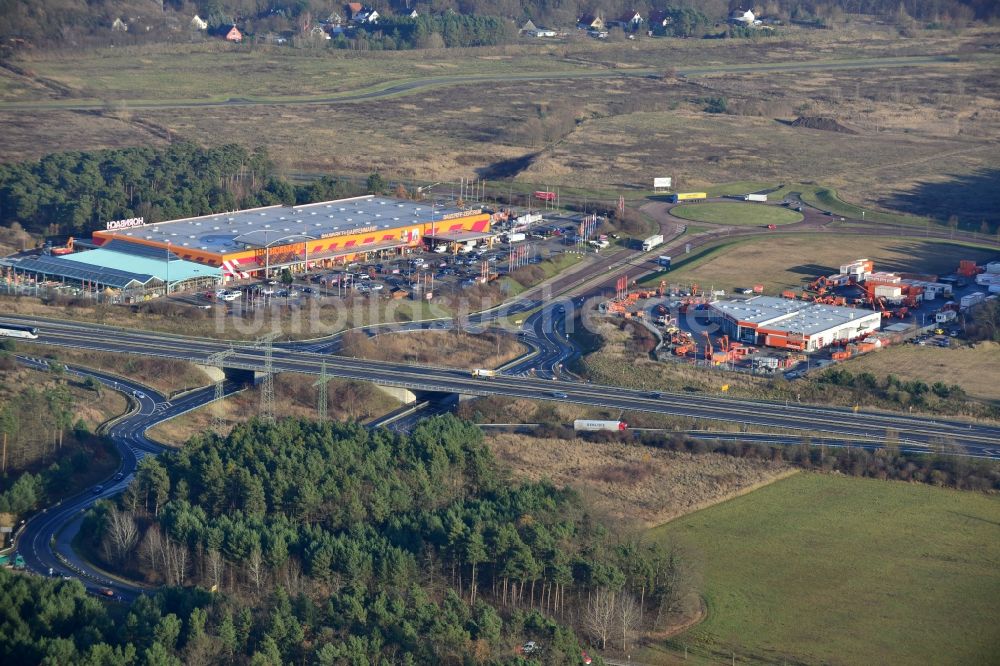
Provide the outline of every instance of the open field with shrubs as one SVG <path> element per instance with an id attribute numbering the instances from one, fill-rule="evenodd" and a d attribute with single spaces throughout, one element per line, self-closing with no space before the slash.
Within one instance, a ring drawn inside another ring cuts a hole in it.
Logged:
<path id="1" fill-rule="evenodd" d="M 487 438 L 487 443 L 499 460 L 510 466 L 515 476 L 535 481 L 545 478 L 560 486 L 570 486 L 584 496 L 595 509 L 618 522 L 639 528 L 656 526 L 690 512 L 749 491 L 791 473 L 793 468 L 785 463 L 766 460 L 734 458 L 719 454 L 694 454 L 671 451 L 616 441 L 591 441 L 580 439 L 539 438 L 509 433 L 498 433 Z"/>
<path id="2" fill-rule="evenodd" d="M 57 150 L 163 143 L 181 138 L 214 145 L 222 137 L 248 137 L 270 148 L 284 172 L 366 174 L 376 169 L 389 178 L 454 182 L 458 177 L 515 178 L 519 183 L 574 188 L 613 203 L 619 194 L 648 190 L 651 173 L 671 173 L 678 188 L 691 189 L 748 179 L 785 184 L 806 178 L 838 191 L 844 200 L 873 211 L 890 207 L 942 219 L 944 198 L 964 226 L 976 229 L 995 201 L 988 185 L 999 164 L 989 141 L 999 130 L 995 58 L 988 53 L 995 28 L 921 32 L 919 41 L 899 40 L 889 27 L 853 17 L 840 29 L 825 31 L 788 27 L 780 40 L 644 40 L 607 44 L 581 36 L 563 41 L 486 48 L 388 52 L 234 46 L 216 43 L 25 54 L 17 65 L 25 74 L 0 73 L 0 125 L 6 140 L 5 159 L 24 159 Z M 353 90 L 371 90 L 406 81 L 441 84 L 405 94 L 338 105 L 300 103 Z M 231 107 L 184 107 L 186 101 L 262 99 L 270 104 L 236 114 Z M 604 78 L 516 80 L 516 76 L 555 72 L 567 76 L 596 73 Z M 59 106 L 84 101 L 96 106 L 85 111 L 65 111 Z M 170 101 L 159 108 L 138 107 L 137 99 Z M 44 105 L 27 115 L 11 103 Z M 833 120 L 829 123 L 791 124 L 798 118 Z M 900 57 L 921 56 L 923 60 L 898 67 Z M 814 60 L 808 75 L 793 68 Z M 511 159 L 520 165 L 508 170 L 499 167 Z M 763 61 L 769 71 L 750 71 Z"/>
<path id="3" fill-rule="evenodd" d="M 148 433 L 152 439 L 171 446 L 180 446 L 193 435 L 211 428 L 215 416 L 219 414 L 225 421 L 227 431 L 236 424 L 246 422 L 259 414 L 260 396 L 258 386 L 226 398 L 222 403 L 210 404 L 154 426 Z M 332 379 L 328 382 L 328 419 L 335 421 L 365 421 L 388 412 L 398 407 L 400 403 L 369 383 Z M 316 377 L 291 373 L 280 373 L 275 376 L 275 414 L 277 418 L 290 417 L 315 419 L 318 415 Z"/>
<path id="4" fill-rule="evenodd" d="M 476 335 L 450 330 L 387 333 L 373 338 L 359 331 L 349 331 L 342 336 L 341 355 L 375 360 L 405 362 L 428 365 L 436 365 L 469 369 L 476 367 L 497 368 L 523 355 L 528 349 L 513 336 L 499 331 L 489 331 Z"/>
<path id="5" fill-rule="evenodd" d="M 736 287 L 763 283 L 766 293 L 774 295 L 785 289 L 799 289 L 821 276 L 836 273 L 841 265 L 862 257 L 872 259 L 877 270 L 936 274 L 941 275 L 954 272 L 963 258 L 982 262 L 996 256 L 998 250 L 955 243 L 904 238 L 871 237 L 862 239 L 845 235 L 838 236 L 834 230 L 829 236 L 803 235 L 783 235 L 762 237 L 730 243 L 707 250 L 696 259 L 661 276 L 671 283 L 684 285 L 694 283 L 706 288 L 710 286 L 730 292 Z M 649 283 L 658 284 L 659 276 Z"/>
<path id="6" fill-rule="evenodd" d="M 771 224 L 780 225 L 789 224 L 801 221 L 803 217 L 800 213 L 781 207 L 748 203 L 709 202 L 681 205 L 671 209 L 671 214 L 684 219 L 698 222 L 727 225 L 748 226 L 765 226 Z"/>
<path id="7" fill-rule="evenodd" d="M 680 518 L 649 533 L 649 537 L 680 545 L 702 565 L 701 578 L 709 613 L 705 621 L 668 643 L 667 663 L 685 646 L 695 655 L 714 657 L 715 664 L 734 658 L 741 663 L 849 664 L 854 663 L 921 663 L 952 664 L 991 663 L 999 637 L 993 619 L 1000 611 L 1000 555 L 995 536 L 1000 520 L 1000 497 L 910 484 L 802 473 L 729 501 Z M 636 659 L 657 664 L 661 648 L 652 648 Z"/>

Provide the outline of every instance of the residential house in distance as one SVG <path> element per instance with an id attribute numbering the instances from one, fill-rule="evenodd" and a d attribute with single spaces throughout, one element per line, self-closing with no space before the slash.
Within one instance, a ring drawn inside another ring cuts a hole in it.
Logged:
<path id="1" fill-rule="evenodd" d="M 538 27 L 529 19 L 520 29 L 520 33 L 526 36 L 538 38 L 551 37 L 556 37 L 556 31 L 545 27 Z"/>
<path id="2" fill-rule="evenodd" d="M 408 13 L 404 13 L 403 15 L 409 18 L 414 19 L 418 18 L 419 14 L 415 8 Z"/>
<path id="3" fill-rule="evenodd" d="M 665 11 L 661 10 L 654 10 L 649 14 L 648 25 L 650 31 L 661 30 L 671 23 L 671 19 Z"/>
<path id="4" fill-rule="evenodd" d="M 113 32 L 128 32 L 128 27 L 127 23 L 120 18 L 116 18 L 110 27 Z"/>
<path id="5" fill-rule="evenodd" d="M 356 25 L 367 24 L 375 24 L 380 16 L 376 9 L 364 6 L 360 3 L 349 3 L 346 7 L 349 20 Z"/>
<path id="6" fill-rule="evenodd" d="M 581 17 L 578 22 L 578 28 L 582 30 L 595 31 L 601 32 L 606 30 L 606 25 L 602 17 L 588 14 Z"/>
<path id="7" fill-rule="evenodd" d="M 243 36 L 242 34 L 236 26 L 237 25 L 233 25 L 227 32 L 225 36 L 225 40 L 235 43 L 239 43 L 242 42 Z"/>
<path id="8" fill-rule="evenodd" d="M 607 25 L 611 27 L 615 26 L 620 27 L 627 32 L 633 32 L 641 27 L 644 21 L 644 19 L 638 11 L 632 10 L 622 15 L 621 17 L 614 21 L 609 21 Z"/>
<path id="9" fill-rule="evenodd" d="M 322 40 L 330 40 L 331 37 L 324 25 L 316 24 L 309 29 L 309 36 L 311 39 Z"/>
<path id="10" fill-rule="evenodd" d="M 736 9 L 729 15 L 729 23 L 747 26 L 754 25 L 755 21 L 755 16 L 751 10 Z"/>
<path id="11" fill-rule="evenodd" d="M 190 22 L 191 29 L 196 30 L 207 30 L 208 26 L 208 23 L 196 14 L 193 17 Z"/>

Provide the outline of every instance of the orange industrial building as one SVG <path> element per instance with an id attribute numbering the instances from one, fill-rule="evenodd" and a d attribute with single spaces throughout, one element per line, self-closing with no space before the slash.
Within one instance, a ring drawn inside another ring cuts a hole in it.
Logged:
<path id="1" fill-rule="evenodd" d="M 742 301 L 718 301 L 710 304 L 709 308 L 725 334 L 735 341 L 801 351 L 813 351 L 832 345 L 860 339 L 880 329 L 882 316 L 879 312 L 764 296 L 758 296 Z"/>
<path id="2" fill-rule="evenodd" d="M 279 205 L 143 225 L 141 219 L 111 222 L 106 230 L 94 232 L 93 239 L 98 246 L 115 239 L 162 249 L 185 260 L 222 268 L 224 280 L 268 276 L 276 269 L 289 268 L 294 271 L 346 263 L 357 259 L 401 254 L 428 241 L 437 244 L 465 243 L 491 237 L 491 215 L 478 209 L 470 210 L 424 202 L 368 195 L 360 197 L 294 206 Z"/>

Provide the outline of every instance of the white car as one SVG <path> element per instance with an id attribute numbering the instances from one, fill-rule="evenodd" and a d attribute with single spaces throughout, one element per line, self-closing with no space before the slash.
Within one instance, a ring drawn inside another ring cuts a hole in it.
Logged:
<path id="1" fill-rule="evenodd" d="M 368 288 L 373 291 L 380 291 L 384 289 L 384 285 L 379 283 L 372 283 L 368 285 Z"/>
<path id="2" fill-rule="evenodd" d="M 435 253 L 442 254 L 447 252 L 447 245 L 438 245 L 434 247 L 433 252 Z"/>

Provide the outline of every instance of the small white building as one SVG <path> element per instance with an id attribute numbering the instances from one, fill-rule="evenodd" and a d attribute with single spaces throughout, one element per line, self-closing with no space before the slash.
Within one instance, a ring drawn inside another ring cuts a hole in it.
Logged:
<path id="1" fill-rule="evenodd" d="M 201 18 L 197 14 L 192 17 L 190 24 L 191 29 L 198 30 L 207 30 L 208 26 L 208 22 Z"/>

